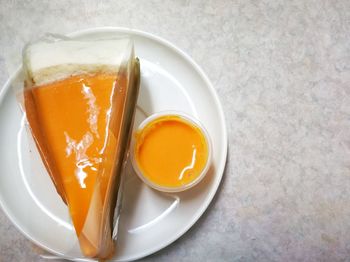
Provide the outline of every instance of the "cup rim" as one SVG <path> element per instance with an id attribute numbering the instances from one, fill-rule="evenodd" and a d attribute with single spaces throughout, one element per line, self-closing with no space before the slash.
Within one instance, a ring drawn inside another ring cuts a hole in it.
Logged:
<path id="1" fill-rule="evenodd" d="M 183 119 L 198 128 L 202 133 L 204 137 L 207 144 L 208 152 L 207 160 L 205 165 L 201 172 L 194 180 L 187 184 L 176 187 L 161 186 L 149 180 L 143 173 L 139 167 L 135 155 L 135 138 L 134 134 L 131 144 L 131 160 L 133 168 L 138 177 L 147 185 L 156 190 L 169 193 L 181 192 L 191 188 L 198 184 L 205 176 L 208 172 L 212 161 L 212 146 L 210 137 L 208 132 L 201 122 L 197 119 L 181 111 L 168 110 L 170 111 L 161 111 L 153 114 L 144 119 L 138 127 L 134 132 L 136 133 L 140 132 L 150 123 L 156 119 L 166 116 L 174 116 L 179 117 Z"/>

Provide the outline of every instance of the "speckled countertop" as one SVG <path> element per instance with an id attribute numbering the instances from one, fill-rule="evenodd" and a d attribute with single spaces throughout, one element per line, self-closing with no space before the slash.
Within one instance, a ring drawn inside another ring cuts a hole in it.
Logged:
<path id="1" fill-rule="evenodd" d="M 90 27 L 103 26 L 122 26 L 151 32 L 171 41 L 195 59 L 208 75 L 218 93 L 225 111 L 229 136 L 229 152 L 227 166 L 221 187 L 209 209 L 192 229 L 172 245 L 145 259 L 147 261 L 350 261 L 350 0 L 238 1 L 221 0 L 203 1 L 198 0 L 160 1 L 40 1 L 28 1 L 0 0 L 0 82 L 2 86 L 10 74 L 20 62 L 20 51 L 27 41 L 46 32 L 66 33 Z M 0 261 L 40 261 L 37 248 L 22 236 L 0 210 Z"/>

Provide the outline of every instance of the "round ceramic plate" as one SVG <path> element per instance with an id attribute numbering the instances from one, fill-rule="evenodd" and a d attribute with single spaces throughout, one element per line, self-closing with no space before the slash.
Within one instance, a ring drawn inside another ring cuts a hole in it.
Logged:
<path id="1" fill-rule="evenodd" d="M 85 39 L 125 35 L 131 35 L 135 44 L 135 52 L 141 63 L 141 87 L 138 102 L 135 125 L 144 119 L 147 115 L 165 110 L 175 110 L 182 111 L 199 119 L 207 129 L 213 145 L 213 155 L 211 167 L 205 178 L 193 188 L 182 193 L 170 194 L 158 192 L 149 188 L 135 175 L 130 167 L 126 168 L 122 215 L 120 220 L 117 244 L 117 252 L 112 261 L 130 261 L 149 255 L 165 247 L 183 235 L 199 218 L 207 208 L 218 188 L 223 174 L 227 151 L 227 136 L 223 112 L 215 90 L 201 69 L 190 57 L 170 43 L 149 33 L 119 28 L 98 28 L 78 32 L 70 35 L 74 38 Z M 20 68 L 0 91 L 0 202 L 1 206 L 10 219 L 24 235 L 38 245 L 56 256 L 79 253 L 74 230 L 66 207 L 56 192 L 54 186 L 46 172 L 31 137 L 26 132 L 25 118 L 20 110 L 13 86 L 23 84 L 22 70 Z"/>

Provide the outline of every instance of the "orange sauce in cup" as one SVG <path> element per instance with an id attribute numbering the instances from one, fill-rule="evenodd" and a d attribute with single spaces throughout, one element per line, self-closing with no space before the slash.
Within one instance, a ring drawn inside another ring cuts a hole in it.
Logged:
<path id="1" fill-rule="evenodd" d="M 177 188 L 191 183 L 203 172 L 208 160 L 208 144 L 206 138 L 201 129 L 183 118 L 175 115 L 166 115 L 153 120 L 149 123 L 140 131 L 136 134 L 136 141 L 134 149 L 134 156 L 138 167 L 144 177 L 152 183 L 158 186 L 170 188 Z"/>

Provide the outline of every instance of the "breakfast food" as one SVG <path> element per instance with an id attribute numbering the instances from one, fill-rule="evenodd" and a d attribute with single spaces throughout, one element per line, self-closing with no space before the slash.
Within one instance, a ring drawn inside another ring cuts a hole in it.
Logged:
<path id="1" fill-rule="evenodd" d="M 181 191 L 189 187 L 198 181 L 199 177 L 205 172 L 208 167 L 210 148 L 210 143 L 202 128 L 193 122 L 187 117 L 171 114 L 165 114 L 152 118 L 136 133 L 136 141 L 133 150 L 134 165 L 137 172 L 142 179 L 151 186 L 157 189 L 170 192 Z"/>
<path id="2" fill-rule="evenodd" d="M 106 258 L 112 255 L 114 250 L 113 233 L 114 221 L 118 215 L 114 213 L 120 187 L 121 172 L 125 161 L 139 88 L 140 70 L 138 59 L 134 57 L 133 42 L 128 38 L 120 39 L 101 39 L 86 41 L 68 39 L 52 40 L 43 40 L 26 46 L 23 55 L 23 61 L 26 77 L 23 95 L 24 99 L 23 103 L 30 129 L 43 162 L 60 196 L 67 205 L 79 242 L 81 250 L 84 256 L 96 258 Z"/>

